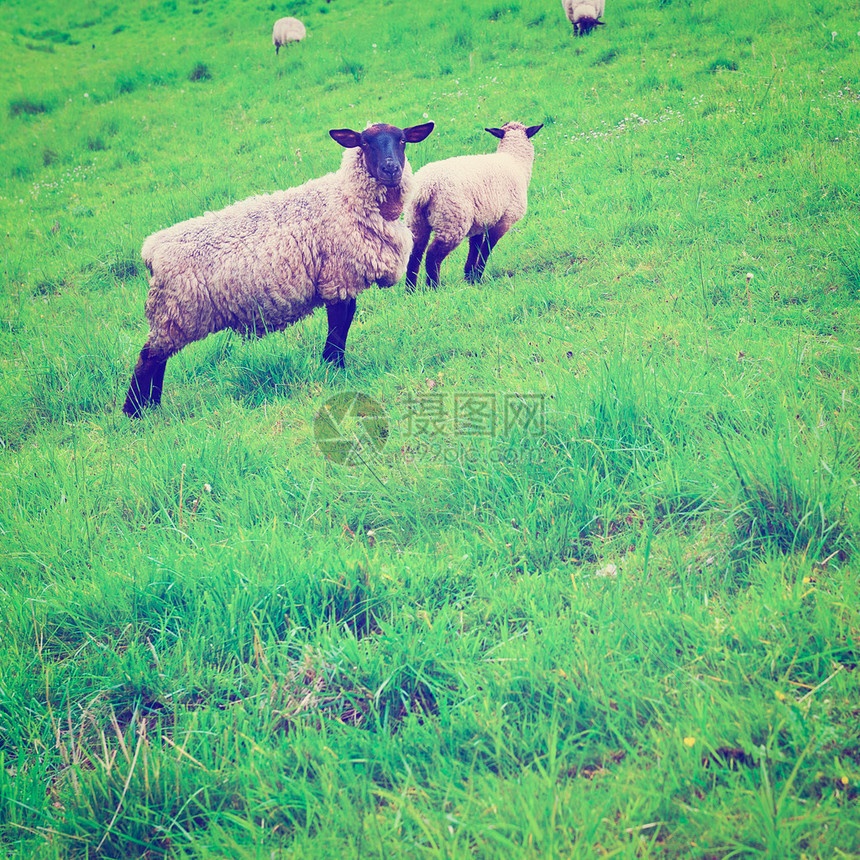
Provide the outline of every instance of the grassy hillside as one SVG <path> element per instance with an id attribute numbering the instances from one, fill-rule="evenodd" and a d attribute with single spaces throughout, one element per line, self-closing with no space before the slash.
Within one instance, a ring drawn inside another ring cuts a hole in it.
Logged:
<path id="1" fill-rule="evenodd" d="M 860 259 L 860 27 L 854 3 L 610 0 L 605 27 L 576 40 L 557 0 L 455 2 L 186 0 L 133 4 L 6 1 L 0 8 L 0 231 L 0 854 L 16 858 L 833 857 L 860 855 L 859 669 Z M 343 372 L 321 366 L 325 314 L 253 343 L 226 332 L 192 345 L 169 361 L 162 407 L 131 423 L 120 409 L 146 331 L 141 243 L 152 231 L 250 195 L 298 184 L 337 167 L 342 151 L 326 132 L 381 121 L 406 126 L 431 119 L 436 131 L 407 152 L 414 167 L 455 154 L 494 150 L 485 126 L 541 123 L 527 215 L 494 250 L 481 286 L 465 284 L 463 246 L 445 262 L 438 291 L 371 290 L 360 296 Z M 335 415 L 362 442 L 344 463 L 324 456 L 318 443 L 326 403 L 354 391 L 379 405 L 375 424 Z M 274 55 L 270 26 L 282 14 L 302 18 L 309 38 Z"/>

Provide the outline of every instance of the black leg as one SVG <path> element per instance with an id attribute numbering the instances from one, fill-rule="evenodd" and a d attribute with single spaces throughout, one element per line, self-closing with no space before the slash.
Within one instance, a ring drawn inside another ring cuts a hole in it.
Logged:
<path id="1" fill-rule="evenodd" d="M 488 259 L 491 252 L 497 243 L 508 229 L 507 225 L 501 224 L 487 230 L 480 238 L 481 240 L 476 256 L 475 264 L 472 270 L 471 274 L 467 273 L 467 277 L 469 281 L 475 283 L 481 280 Z"/>
<path id="2" fill-rule="evenodd" d="M 413 228 L 413 248 L 408 262 L 405 281 L 406 285 L 406 291 L 410 293 L 413 292 L 417 284 L 418 277 L 421 261 L 429 239 L 430 233 L 429 225 L 421 225 L 417 229 Z"/>
<path id="3" fill-rule="evenodd" d="M 130 417 L 139 417 L 143 409 L 151 405 L 156 405 L 160 402 L 167 357 L 153 357 L 150 352 L 149 346 L 145 345 L 142 349 L 132 377 L 131 382 L 123 408 L 123 412 Z"/>
<path id="4" fill-rule="evenodd" d="M 473 279 L 473 272 L 479 257 L 480 249 L 483 237 L 482 233 L 469 237 L 469 251 L 464 271 L 466 278 L 469 282 Z"/>
<path id="5" fill-rule="evenodd" d="M 490 244 L 487 232 L 477 237 L 472 237 L 478 240 L 474 263 L 470 271 L 466 271 L 466 278 L 471 283 L 476 283 L 480 281 L 492 246 Z"/>
<path id="6" fill-rule="evenodd" d="M 322 356 L 323 360 L 328 362 L 339 368 L 344 368 L 344 354 L 347 336 L 356 310 L 356 301 L 354 298 L 327 305 L 327 312 L 329 329 Z"/>
<path id="7" fill-rule="evenodd" d="M 426 256 L 427 285 L 432 288 L 437 288 L 439 280 L 441 264 L 448 255 L 456 248 L 458 243 L 451 244 L 441 241 L 437 236 L 431 244 Z"/>
<path id="8" fill-rule="evenodd" d="M 153 405 L 159 405 L 161 401 L 166 364 L 166 360 L 157 364 L 152 374 L 151 395 Z"/>

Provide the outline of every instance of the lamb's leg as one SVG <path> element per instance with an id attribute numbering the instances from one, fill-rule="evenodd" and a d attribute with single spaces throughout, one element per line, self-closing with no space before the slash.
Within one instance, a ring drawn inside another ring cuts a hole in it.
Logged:
<path id="1" fill-rule="evenodd" d="M 476 260 L 471 272 L 467 272 L 467 278 L 470 282 L 475 283 L 481 280 L 489 255 L 497 243 L 507 231 L 510 225 L 504 222 L 500 223 L 490 228 L 480 237 L 480 241 L 476 255 Z"/>
<path id="2" fill-rule="evenodd" d="M 139 417 L 143 409 L 151 405 L 156 405 L 160 402 L 163 386 L 164 375 L 168 356 L 161 355 L 153 356 L 147 343 L 142 349 L 132 376 L 131 382 L 123 408 L 123 412 L 130 417 Z"/>
<path id="3" fill-rule="evenodd" d="M 327 312 L 329 329 L 322 356 L 323 360 L 328 362 L 339 368 L 344 368 L 344 355 L 347 336 L 356 310 L 356 300 L 353 298 L 327 305 Z"/>
<path id="4" fill-rule="evenodd" d="M 431 233 L 430 225 L 423 221 L 417 220 L 421 216 L 416 216 L 416 222 L 412 227 L 413 239 L 413 248 L 407 266 L 405 283 L 407 293 L 413 292 L 417 284 L 419 268 Z"/>
<path id="5" fill-rule="evenodd" d="M 435 289 L 438 285 L 440 274 L 440 268 L 443 261 L 457 246 L 460 242 L 452 242 L 441 239 L 437 233 L 427 252 L 426 262 L 427 280 L 427 285 Z"/>
<path id="6" fill-rule="evenodd" d="M 472 282 L 476 279 L 475 274 L 475 270 L 477 263 L 480 258 L 482 245 L 485 237 L 484 233 L 471 236 L 469 240 L 470 248 L 467 259 L 464 272 L 467 281 Z"/>

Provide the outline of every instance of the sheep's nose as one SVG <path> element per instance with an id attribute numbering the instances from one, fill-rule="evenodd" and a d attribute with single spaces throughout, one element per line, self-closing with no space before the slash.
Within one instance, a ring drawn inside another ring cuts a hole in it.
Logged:
<path id="1" fill-rule="evenodd" d="M 380 165 L 379 171 L 380 173 L 380 178 L 389 180 L 390 181 L 399 181 L 402 171 L 400 166 L 396 161 L 392 159 Z"/>

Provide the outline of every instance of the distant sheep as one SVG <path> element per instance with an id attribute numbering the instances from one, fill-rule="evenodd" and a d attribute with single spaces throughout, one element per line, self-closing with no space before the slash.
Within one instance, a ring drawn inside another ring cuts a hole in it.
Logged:
<path id="1" fill-rule="evenodd" d="M 284 17 L 276 21 L 273 28 L 272 39 L 277 55 L 280 47 L 292 42 L 297 42 L 303 40 L 306 36 L 306 29 L 303 23 L 294 17 Z"/>
<path id="2" fill-rule="evenodd" d="M 151 329 L 134 371 L 123 411 L 136 418 L 145 407 L 160 403 L 167 360 L 186 345 L 228 327 L 246 336 L 260 336 L 286 327 L 326 304 L 329 328 L 322 358 L 343 368 L 346 339 L 355 312 L 357 295 L 374 283 L 387 288 L 402 277 L 412 243 L 410 233 L 399 217 L 412 184 L 412 172 L 405 155 L 405 144 L 423 141 L 433 130 L 432 122 L 404 129 L 384 124 L 371 125 L 361 133 L 347 129 L 330 130 L 329 135 L 346 149 L 339 170 L 294 188 L 256 196 L 170 227 L 147 237 L 140 252 L 151 275 L 145 310 Z"/>
<path id="3" fill-rule="evenodd" d="M 490 253 L 498 241 L 526 212 L 528 191 L 534 158 L 534 148 L 531 139 L 543 125 L 527 127 L 520 122 L 510 122 L 501 128 L 484 129 L 500 139 L 495 153 L 478 155 L 457 156 L 425 165 L 415 173 L 415 192 L 407 204 L 406 221 L 412 233 L 414 245 L 407 268 L 406 281 L 407 291 L 414 291 L 422 258 L 431 233 L 435 234 L 427 252 L 426 267 L 428 286 L 438 286 L 441 263 L 466 237 L 470 237 L 470 248 L 465 268 L 465 277 L 472 283 L 480 280 Z"/>
<path id="4" fill-rule="evenodd" d="M 605 25 L 605 22 L 598 20 L 604 13 L 605 7 L 605 0 L 562 0 L 562 5 L 567 16 L 578 36 L 586 35 L 597 26 Z"/>

